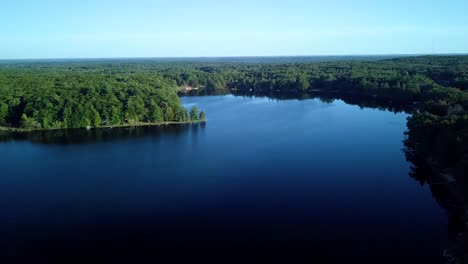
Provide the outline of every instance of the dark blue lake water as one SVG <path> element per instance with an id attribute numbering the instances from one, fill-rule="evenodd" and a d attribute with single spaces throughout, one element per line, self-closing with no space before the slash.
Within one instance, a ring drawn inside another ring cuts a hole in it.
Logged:
<path id="1" fill-rule="evenodd" d="M 308 262 L 326 258 L 322 263 L 441 263 L 444 249 L 447 245 L 447 221 L 443 210 L 438 207 L 427 187 L 422 187 L 408 175 L 410 167 L 402 151 L 407 114 L 360 107 L 336 100 L 328 104 L 317 99 L 279 101 L 267 98 L 227 96 L 182 97 L 182 102 L 188 107 L 196 105 L 207 113 L 207 124 L 141 128 L 131 128 L 45 133 L 0 141 L 0 223 L 2 254 L 14 260 L 27 257 L 71 260 L 79 258 L 94 260 L 100 257 L 120 259 L 147 260 L 190 258 L 207 258 L 221 263 L 236 260 L 255 262 L 282 260 L 291 263 Z"/>

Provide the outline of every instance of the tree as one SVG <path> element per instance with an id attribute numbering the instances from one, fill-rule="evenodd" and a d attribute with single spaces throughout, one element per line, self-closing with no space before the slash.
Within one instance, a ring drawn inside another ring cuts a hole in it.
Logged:
<path id="1" fill-rule="evenodd" d="M 21 120 L 20 123 L 21 127 L 26 128 L 28 127 L 29 123 L 29 119 L 25 113 L 24 112 L 21 116 Z"/>
<path id="2" fill-rule="evenodd" d="M 296 87 L 298 91 L 304 91 L 308 89 L 309 89 L 310 85 L 308 78 L 305 75 L 301 74 L 296 79 Z"/>
<path id="3" fill-rule="evenodd" d="M 164 121 L 164 116 L 163 112 L 157 103 L 153 100 L 151 100 L 149 109 L 148 114 L 148 121 L 153 122 L 159 123 Z"/>
<path id="4" fill-rule="evenodd" d="M 63 112 L 62 118 L 65 128 L 73 127 L 71 123 L 72 117 L 72 111 L 70 107 L 66 107 Z"/>
<path id="5" fill-rule="evenodd" d="M 190 120 L 190 114 L 186 108 L 181 108 L 178 113 L 178 121 L 181 122 L 189 122 Z"/>
<path id="6" fill-rule="evenodd" d="M 207 120 L 206 119 L 206 115 L 205 112 L 201 111 L 199 115 L 199 119 L 203 121 Z"/>
<path id="7" fill-rule="evenodd" d="M 146 115 L 146 111 L 143 99 L 137 96 L 133 96 L 128 99 L 127 103 L 126 118 L 133 121 L 139 121 Z"/>
<path id="8" fill-rule="evenodd" d="M 187 109 L 185 108 L 183 108 L 184 122 L 186 122 L 190 121 L 190 115 Z"/>
<path id="9" fill-rule="evenodd" d="M 174 116 L 174 112 L 172 108 L 170 106 L 166 105 L 164 113 L 164 120 L 167 121 L 173 121 L 175 119 Z"/>
<path id="10" fill-rule="evenodd" d="M 198 112 L 198 108 L 196 106 L 192 106 L 191 110 L 190 111 L 190 118 L 193 122 L 194 121 L 198 120 L 199 117 Z"/>
<path id="11" fill-rule="evenodd" d="M 88 117 L 84 116 L 83 115 L 80 119 L 78 126 L 78 128 L 83 128 L 87 127 L 91 125 L 91 121 Z"/>
<path id="12" fill-rule="evenodd" d="M 21 116 L 21 120 L 20 123 L 22 128 L 27 129 L 40 129 L 42 125 L 33 118 L 31 117 L 30 119 L 24 112 Z"/>
<path id="13" fill-rule="evenodd" d="M 92 109 L 92 125 L 96 127 L 100 126 L 101 124 L 102 126 L 102 120 L 98 111 L 94 109 Z"/>
<path id="14" fill-rule="evenodd" d="M 110 124 L 113 125 L 117 125 L 121 124 L 122 120 L 121 118 L 122 118 L 120 114 L 120 110 L 116 107 L 112 107 L 110 117 Z"/>
<path id="15" fill-rule="evenodd" d="M 0 103 L 0 125 L 5 123 L 6 121 L 6 120 L 8 113 L 8 105 L 3 103 Z"/>

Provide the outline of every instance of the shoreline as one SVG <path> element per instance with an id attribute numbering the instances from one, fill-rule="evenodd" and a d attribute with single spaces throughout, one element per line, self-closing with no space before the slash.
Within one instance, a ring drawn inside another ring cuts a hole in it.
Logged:
<path id="1" fill-rule="evenodd" d="M 143 122 L 131 124 L 109 125 L 100 126 L 96 127 L 82 128 L 53 128 L 47 129 L 43 128 L 39 129 L 26 129 L 14 127 L 6 127 L 0 126 L 0 132 L 21 133 L 36 132 L 40 132 L 60 130 L 89 130 L 109 128 L 118 128 L 141 127 L 158 126 L 177 125 L 197 123 L 202 123 L 207 121 L 205 120 L 197 120 L 195 121 L 184 121 L 186 122 L 178 121 L 170 121 L 154 123 L 148 122 Z"/>

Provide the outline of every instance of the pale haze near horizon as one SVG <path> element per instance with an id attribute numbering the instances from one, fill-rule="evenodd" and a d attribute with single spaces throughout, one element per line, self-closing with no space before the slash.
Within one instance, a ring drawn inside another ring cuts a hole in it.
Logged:
<path id="1" fill-rule="evenodd" d="M 164 1 L 137 0 L 129 1 L 112 0 L 90 1 L 56 1 L 52 0 L 36 1 L 17 0 L 1 4 L 0 16 L 0 59 L 69 58 L 160 57 L 270 56 L 340 55 L 393 54 L 429 54 L 468 53 L 468 1 L 399 1 L 314 1 L 300 0 L 278 1 L 190 1 L 186 0 Z"/>

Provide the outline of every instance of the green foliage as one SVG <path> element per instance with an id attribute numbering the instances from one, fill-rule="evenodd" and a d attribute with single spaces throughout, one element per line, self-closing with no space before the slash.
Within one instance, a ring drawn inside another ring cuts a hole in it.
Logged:
<path id="1" fill-rule="evenodd" d="M 296 86 L 298 91 L 304 91 L 308 89 L 309 89 L 310 85 L 309 80 L 308 82 L 307 76 L 306 76 L 302 74 L 296 78 Z"/>
<path id="2" fill-rule="evenodd" d="M 64 112 L 63 110 L 62 118 L 65 129 L 66 128 L 71 127 L 69 128 L 73 127 L 72 124 L 72 111 L 70 107 L 65 107 Z"/>
<path id="3" fill-rule="evenodd" d="M 468 125 L 468 114 L 458 114 L 439 116 L 425 112 L 415 114 L 408 119 L 408 136 L 407 145 L 411 146 L 420 156 L 427 157 L 438 162 L 440 166 L 456 166 L 456 163 L 460 161 L 468 149 L 468 135 L 467 131 Z"/>
<path id="4" fill-rule="evenodd" d="M 122 124 L 122 117 L 120 108 L 114 107 L 111 108 L 110 121 L 110 125 L 118 125 Z"/>
<path id="5" fill-rule="evenodd" d="M 101 126 L 102 124 L 102 120 L 100 116 L 99 112 L 96 111 L 98 110 L 92 109 L 92 125 L 96 127 Z"/>
<path id="6" fill-rule="evenodd" d="M 164 116 L 163 112 L 155 100 L 151 100 L 150 103 L 148 111 L 148 120 L 151 122 L 159 123 L 164 121 Z"/>
<path id="7" fill-rule="evenodd" d="M 137 124 L 141 122 L 146 123 L 157 123 L 168 121 L 188 120 L 177 94 L 178 89 L 173 80 L 164 78 L 162 73 L 155 73 L 146 68 L 138 70 L 123 69 L 118 65 L 98 65 L 90 64 L 85 66 L 80 64 L 40 64 L 0 65 L 0 125 L 10 124 L 15 127 L 31 129 L 80 128 L 91 126 Z"/>
<path id="8" fill-rule="evenodd" d="M 206 116 L 205 112 L 201 111 L 199 115 L 199 120 L 204 121 L 206 120 Z"/>
<path id="9" fill-rule="evenodd" d="M 35 118 L 29 117 L 23 113 L 21 116 L 21 118 L 20 123 L 22 128 L 27 129 L 39 129 L 41 128 L 41 124 L 34 119 Z"/>
<path id="10" fill-rule="evenodd" d="M 8 105 L 4 103 L 1 103 L 0 101 L 0 125 L 5 123 L 6 121 L 6 120 L 8 113 Z"/>
<path id="11" fill-rule="evenodd" d="M 195 121 L 196 120 L 200 119 L 199 118 L 198 109 L 196 106 L 192 106 L 191 110 L 190 111 L 190 119 Z"/>

